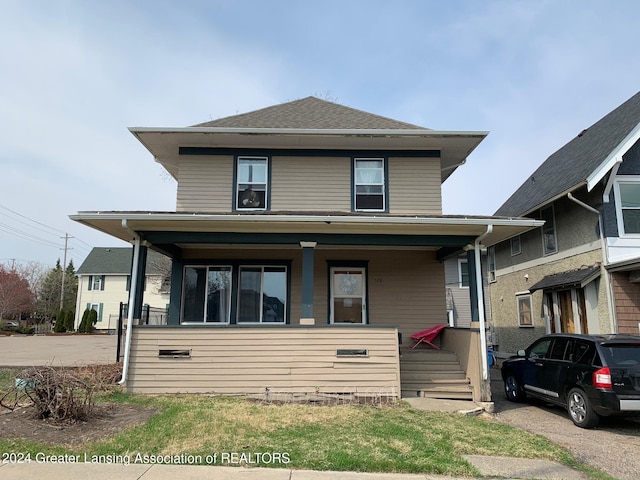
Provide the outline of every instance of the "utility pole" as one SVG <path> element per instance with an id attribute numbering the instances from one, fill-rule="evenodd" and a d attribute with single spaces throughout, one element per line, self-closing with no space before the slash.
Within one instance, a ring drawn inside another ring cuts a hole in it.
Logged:
<path id="1" fill-rule="evenodd" d="M 68 244 L 68 240 L 74 238 L 65 233 L 65 237 L 59 237 L 65 240 L 64 248 L 64 252 L 62 274 L 61 289 L 60 302 L 60 306 L 59 311 L 63 310 L 64 297 L 64 293 L 65 281 L 67 256 Z"/>

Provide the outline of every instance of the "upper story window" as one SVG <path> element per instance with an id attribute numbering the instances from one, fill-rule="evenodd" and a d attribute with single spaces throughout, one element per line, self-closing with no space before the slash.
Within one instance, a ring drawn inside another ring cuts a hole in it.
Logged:
<path id="1" fill-rule="evenodd" d="M 88 286 L 88 290 L 104 290 L 105 282 L 105 276 L 103 275 L 90 275 L 89 278 Z"/>
<path id="2" fill-rule="evenodd" d="M 241 210 L 267 210 L 268 188 L 268 159 L 265 157 L 238 157 L 236 169 L 236 209 Z"/>
<path id="3" fill-rule="evenodd" d="M 551 206 L 540 209 L 540 218 L 546 222 L 542 227 L 543 254 L 546 255 L 552 254 L 557 252 L 557 243 L 554 212 L 553 206 Z"/>
<path id="4" fill-rule="evenodd" d="M 354 161 L 354 207 L 356 211 L 385 211 L 387 207 L 385 195 L 386 190 L 385 177 L 385 162 L 383 158 L 356 158 Z"/>
<path id="5" fill-rule="evenodd" d="M 614 185 L 616 186 L 617 200 L 616 204 L 617 208 L 618 226 L 620 235 L 627 234 L 635 235 L 640 234 L 640 178 L 635 178 L 634 181 L 619 181 Z"/>
<path id="6" fill-rule="evenodd" d="M 521 239 L 520 235 L 515 236 L 517 237 L 512 237 L 510 240 L 511 251 L 511 255 L 514 256 L 521 254 Z"/>

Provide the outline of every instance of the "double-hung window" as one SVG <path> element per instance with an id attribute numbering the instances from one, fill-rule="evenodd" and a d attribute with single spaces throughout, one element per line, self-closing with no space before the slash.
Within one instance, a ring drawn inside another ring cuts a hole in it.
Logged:
<path id="1" fill-rule="evenodd" d="M 616 200 L 619 232 L 620 235 L 636 235 L 640 234 L 640 179 L 635 176 L 633 181 L 619 181 L 615 184 L 617 196 Z"/>
<path id="2" fill-rule="evenodd" d="M 541 219 L 545 221 L 545 223 L 542 227 L 543 253 L 546 255 L 552 254 L 557 252 L 557 243 L 554 212 L 553 206 L 549 206 L 541 209 L 540 212 Z"/>
<path id="3" fill-rule="evenodd" d="M 385 176 L 385 160 L 382 158 L 354 158 L 354 209 L 357 211 L 385 211 L 387 207 Z"/>
<path id="4" fill-rule="evenodd" d="M 267 210 L 269 181 L 268 168 L 268 157 L 237 157 L 236 174 L 236 202 L 235 206 L 237 210 Z"/>
<path id="5" fill-rule="evenodd" d="M 531 294 L 516 294 L 518 316 L 519 320 L 519 326 L 524 327 L 529 327 L 533 326 L 532 305 Z"/>

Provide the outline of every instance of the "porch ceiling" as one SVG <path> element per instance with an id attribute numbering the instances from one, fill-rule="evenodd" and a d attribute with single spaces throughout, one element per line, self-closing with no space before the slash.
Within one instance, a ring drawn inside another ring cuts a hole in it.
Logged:
<path id="1" fill-rule="evenodd" d="M 473 242 L 475 238 L 485 233 L 491 224 L 493 231 L 483 239 L 483 245 L 492 245 L 533 228 L 541 226 L 544 222 L 525 218 L 438 216 L 404 216 L 386 215 L 378 216 L 339 214 L 320 214 L 312 215 L 293 212 L 260 214 L 215 214 L 163 212 L 81 212 L 69 218 L 125 241 L 131 241 L 136 234 L 153 244 L 192 246 L 206 244 L 231 245 L 298 245 L 302 241 L 312 241 L 322 245 L 367 246 L 387 245 L 397 247 L 461 247 Z"/>

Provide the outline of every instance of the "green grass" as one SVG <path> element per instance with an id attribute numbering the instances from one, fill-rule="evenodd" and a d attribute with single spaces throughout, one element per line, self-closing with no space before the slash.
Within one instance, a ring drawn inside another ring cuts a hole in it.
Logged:
<path id="1" fill-rule="evenodd" d="M 584 471 L 592 478 L 611 478 L 578 464 L 566 449 L 552 443 L 543 436 L 533 435 L 505 424 L 461 415 L 413 410 L 405 404 L 394 407 L 283 405 L 265 405 L 238 398 L 176 395 L 152 397 L 132 396 L 116 393 L 106 397 L 107 401 L 145 405 L 161 411 L 143 425 L 131 428 L 105 440 L 71 447 L 46 445 L 27 441 L 0 440 L 0 452 L 88 455 L 129 455 L 132 462 L 136 455 L 192 455 L 206 464 L 207 456 L 218 455 L 214 463 L 209 456 L 209 464 L 222 465 L 222 453 L 284 453 L 290 462 L 264 462 L 251 465 L 321 470 L 419 473 L 461 476 L 479 476 L 478 472 L 461 455 L 470 454 L 546 459 L 558 461 Z"/>

